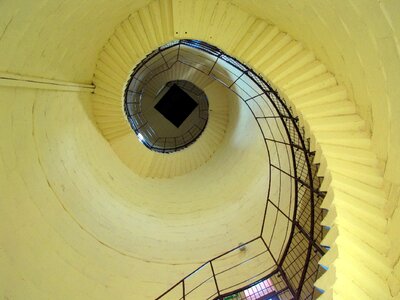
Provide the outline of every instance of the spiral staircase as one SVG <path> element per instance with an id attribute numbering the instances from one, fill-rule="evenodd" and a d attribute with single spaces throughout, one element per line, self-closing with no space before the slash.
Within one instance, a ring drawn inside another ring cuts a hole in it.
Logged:
<path id="1" fill-rule="evenodd" d="M 384 210 L 388 196 L 384 189 L 384 170 L 374 151 L 368 126 L 358 113 L 355 103 L 349 100 L 348 91 L 313 53 L 288 34 L 228 1 L 158 0 L 140 4 L 126 19 L 119 23 L 100 52 L 94 69 L 93 85 L 71 83 L 79 80 L 80 70 L 66 68 L 66 73 L 77 74 L 68 78 L 69 82 L 46 78 L 47 71 L 40 66 L 36 67 L 37 72 L 14 72 L 12 67 L 4 69 L 0 81 L 2 125 L 2 193 L 6 200 L 2 213 L 3 225 L 0 253 L 1 270 L 0 290 L 5 299 L 29 299 L 58 298 L 62 295 L 74 298 L 108 299 L 112 296 L 129 299 L 154 299 L 206 261 L 251 239 L 253 228 L 258 229 L 264 207 L 254 200 L 265 195 L 266 168 L 258 163 L 265 158 L 263 141 L 250 118 L 227 91 L 203 74 L 182 67 L 165 74 L 166 78 L 189 79 L 205 91 L 209 98 L 210 114 L 206 129 L 197 141 L 187 149 L 169 154 L 150 151 L 136 137 L 127 121 L 123 107 L 125 87 L 135 67 L 153 51 L 174 41 L 185 40 L 203 41 L 222 50 L 247 66 L 270 84 L 292 110 L 309 141 L 313 162 L 318 168 L 318 176 L 323 179 L 319 189 L 325 196 L 321 206 L 327 212 L 321 224 L 328 230 L 320 244 L 328 250 L 318 263 L 325 271 L 314 284 L 321 293 L 318 299 L 390 299 L 394 296 L 387 281 L 393 271 L 387 257 L 391 244 L 387 232 L 388 221 Z M 199 194 L 191 199 L 175 189 L 182 186 Z M 204 185 L 216 196 L 208 200 Z M 8 58 L 18 54 L 0 52 L 0 57 Z M 218 191 L 218 181 L 227 184 L 223 191 Z M 51 63 L 65 58 L 62 52 Z M 22 66 L 28 62 L 15 61 Z"/>

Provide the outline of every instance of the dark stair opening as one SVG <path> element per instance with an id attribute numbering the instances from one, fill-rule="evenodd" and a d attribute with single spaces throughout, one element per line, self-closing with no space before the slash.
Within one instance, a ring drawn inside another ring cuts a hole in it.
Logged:
<path id="1" fill-rule="evenodd" d="M 175 84 L 173 84 L 165 94 L 155 106 L 155 109 L 158 111 L 169 121 L 176 127 L 179 128 L 182 124 L 189 116 L 198 105 L 198 103 L 191 98 L 188 94 Z"/>

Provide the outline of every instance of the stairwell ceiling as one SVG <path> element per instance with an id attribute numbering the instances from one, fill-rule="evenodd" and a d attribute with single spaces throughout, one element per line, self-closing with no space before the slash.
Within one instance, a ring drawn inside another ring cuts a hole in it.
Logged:
<path id="1" fill-rule="evenodd" d="M 386 1 L 322 1 L 314 0 L 301 1 L 283 0 L 232 0 L 237 6 L 277 26 L 302 42 L 318 56 L 347 88 L 351 99 L 356 102 L 362 117 L 367 120 L 373 134 L 373 144 L 380 158 L 384 161 L 389 158 L 386 177 L 397 182 L 396 170 L 400 164 L 400 160 L 396 155 L 400 150 L 400 136 L 396 133 L 400 123 L 400 104 L 397 100 L 400 96 L 400 75 L 397 71 L 400 67 L 400 24 L 398 16 L 399 4 L 396 0 Z M 98 54 L 116 26 L 132 12 L 148 4 L 150 0 L 84 1 L 73 0 L 69 1 L 22 1 L 5 0 L 0 2 L 0 71 L 47 78 L 86 83 L 91 82 Z"/>

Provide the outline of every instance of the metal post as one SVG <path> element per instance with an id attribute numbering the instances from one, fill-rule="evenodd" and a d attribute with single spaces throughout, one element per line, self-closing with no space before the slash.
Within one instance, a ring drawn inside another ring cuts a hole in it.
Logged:
<path id="1" fill-rule="evenodd" d="M 217 291 L 218 297 L 220 297 L 220 292 L 217 281 L 215 273 L 213 266 L 212 261 L 210 261 L 210 264 L 214 280 Z"/>
<path id="2" fill-rule="evenodd" d="M 260 237 L 264 245 L 272 258 L 280 273 L 287 286 L 294 297 L 296 296 L 295 291 L 293 287 L 287 277 L 286 274 L 282 268 L 282 267 L 277 261 L 270 250 L 263 237 L 262 236 Z"/>
<path id="3" fill-rule="evenodd" d="M 214 63 L 212 67 L 208 73 L 207 75 L 210 75 L 214 68 L 217 63 L 217 62 L 219 59 L 221 55 L 220 53 L 217 57 L 217 58 Z"/>

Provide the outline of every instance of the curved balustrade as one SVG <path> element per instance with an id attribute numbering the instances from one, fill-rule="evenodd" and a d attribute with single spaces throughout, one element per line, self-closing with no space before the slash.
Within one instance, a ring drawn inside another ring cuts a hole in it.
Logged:
<path id="1" fill-rule="evenodd" d="M 131 126 L 141 142 L 151 150 L 163 153 L 169 153 L 184 149 L 196 141 L 203 131 L 207 124 L 209 107 L 206 95 L 203 90 L 190 81 L 176 78 L 172 80 L 168 80 L 169 77 L 173 77 L 179 63 L 180 65 L 187 69 L 189 68 L 177 59 L 179 55 L 179 48 L 170 48 L 167 54 L 161 54 L 164 52 L 155 52 L 150 55 L 140 64 L 135 69 L 130 79 L 125 92 L 125 111 Z M 163 136 L 153 127 L 158 125 L 151 122 L 146 118 L 144 111 L 152 105 L 153 102 L 158 102 L 163 94 L 173 85 L 177 86 L 194 100 L 197 105 L 195 109 L 196 118 L 191 118 L 190 126 L 183 129 L 178 130 L 176 136 Z M 165 73 L 170 73 L 166 76 L 165 77 Z"/>
<path id="2" fill-rule="evenodd" d="M 318 170 L 312 164 L 314 154 L 310 152 L 308 142 L 303 138 L 304 134 L 299 122 L 285 102 L 269 84 L 245 65 L 215 47 L 200 41 L 188 40 L 180 40 L 168 44 L 152 52 L 135 68 L 125 92 L 125 112 L 132 127 L 137 133 L 137 128 L 144 125 L 135 123 L 132 113 L 136 109 L 134 98 L 143 96 L 140 92 L 147 83 L 140 78 L 149 78 L 148 74 L 152 74 L 151 78 L 169 70 L 177 64 L 183 64 L 196 72 L 200 72 L 219 82 L 234 93 L 243 101 L 250 110 L 260 130 L 260 135 L 264 140 L 266 148 L 266 159 L 262 163 L 269 163 L 269 173 L 268 192 L 265 198 L 259 200 L 265 202 L 265 209 L 258 236 L 208 261 L 174 285 L 157 299 L 258 299 L 246 297 L 246 292 L 268 279 L 268 291 L 262 295 L 271 295 L 271 299 L 312 299 L 316 294 L 313 284 L 319 275 L 318 262 L 325 250 L 319 246 L 323 233 L 319 224 L 322 219 L 322 212 L 319 207 L 325 194 L 319 191 L 320 181 L 316 174 Z"/>

